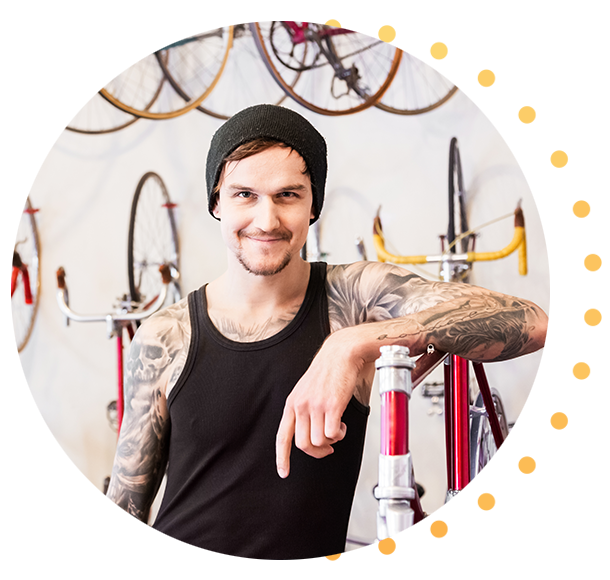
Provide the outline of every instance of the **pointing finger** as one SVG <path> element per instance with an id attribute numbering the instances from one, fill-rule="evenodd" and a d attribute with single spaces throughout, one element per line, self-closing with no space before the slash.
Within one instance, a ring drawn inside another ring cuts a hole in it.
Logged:
<path id="1" fill-rule="evenodd" d="M 290 455 L 292 443 L 295 432 L 295 417 L 294 410 L 290 407 L 285 407 L 285 409 L 279 426 L 276 438 L 276 464 L 278 473 L 280 477 L 285 478 L 288 476 L 290 469 Z"/>

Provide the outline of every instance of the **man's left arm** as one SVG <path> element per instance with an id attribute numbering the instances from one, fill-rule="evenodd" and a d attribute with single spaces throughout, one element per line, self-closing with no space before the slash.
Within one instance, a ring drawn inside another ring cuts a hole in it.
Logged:
<path id="1" fill-rule="evenodd" d="M 529 301 L 466 284 L 428 281 L 400 267 L 376 263 L 359 262 L 351 265 L 329 267 L 328 280 L 329 311 L 332 332 L 289 397 L 278 433 L 277 450 L 278 471 L 287 473 L 291 440 L 294 434 L 297 447 L 317 458 L 332 453 L 332 444 L 345 436 L 345 427 L 341 422 L 341 416 L 355 390 L 362 371 L 379 357 L 379 347 L 386 345 L 408 346 L 412 357 L 422 354 L 430 343 L 437 349 L 477 361 L 501 361 L 533 352 L 543 347 L 546 333 L 547 316 L 538 306 Z"/>

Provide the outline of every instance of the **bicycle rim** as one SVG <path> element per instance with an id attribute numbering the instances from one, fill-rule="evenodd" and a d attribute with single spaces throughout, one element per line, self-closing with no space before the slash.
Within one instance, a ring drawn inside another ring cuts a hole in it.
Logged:
<path id="1" fill-rule="evenodd" d="M 276 23 L 252 23 L 253 34 L 262 57 L 271 75 L 288 96 L 303 106 L 317 113 L 332 116 L 351 114 L 361 111 L 375 104 L 389 87 L 398 69 L 403 52 L 379 40 L 353 32 L 324 37 L 324 43 L 336 60 L 335 65 L 342 66 L 344 71 L 351 71 L 348 82 L 337 79 L 333 68 L 324 55 L 315 56 L 320 47 L 311 40 L 295 46 L 287 28 Z M 299 62 L 302 68 L 298 81 L 291 86 L 288 81 L 297 71 Z M 310 24 L 312 32 L 328 30 L 332 27 Z M 290 56 L 296 65 L 291 68 L 285 64 Z"/>
<path id="2" fill-rule="evenodd" d="M 41 280 L 40 271 L 40 244 L 35 217 L 35 211 L 28 196 L 18 230 L 16 247 L 23 263 L 27 265 L 32 299 L 32 304 L 25 304 L 23 278 L 19 276 L 16 288 L 11 300 L 14 331 L 18 352 L 23 351 L 31 336 L 38 310 Z"/>
<path id="3" fill-rule="evenodd" d="M 138 303 L 148 302 L 159 294 L 162 284 L 159 268 L 162 264 L 168 264 L 179 270 L 179 245 L 172 204 L 165 186 L 160 176 L 153 172 L 148 172 L 140 179 L 133 198 L 130 216 L 128 239 L 128 275 L 131 300 Z"/>

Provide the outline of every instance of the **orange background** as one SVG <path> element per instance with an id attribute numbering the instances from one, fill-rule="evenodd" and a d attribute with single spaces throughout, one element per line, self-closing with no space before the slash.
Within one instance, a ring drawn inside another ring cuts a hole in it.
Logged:
<path id="1" fill-rule="evenodd" d="M 601 262 L 601 133 L 602 20 L 323 20 L 374 35 L 419 56 L 455 82 L 478 105 L 499 130 L 520 163 L 537 202 L 546 236 L 551 270 L 551 313 L 548 339 L 540 370 L 527 404 L 505 445 L 475 482 L 438 512 L 408 531 L 370 547 L 326 559 L 333 560 L 602 560 Z M 64 124 L 109 79 L 146 54 L 177 39 L 238 20 L 64 20 Z M 161 535 L 130 517 L 104 498 L 64 456 L 64 560 L 234 560 L 195 548 Z"/>

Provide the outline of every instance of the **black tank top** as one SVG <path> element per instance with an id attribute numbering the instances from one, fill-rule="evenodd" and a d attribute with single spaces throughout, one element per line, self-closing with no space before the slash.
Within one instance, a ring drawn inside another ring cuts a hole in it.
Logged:
<path id="1" fill-rule="evenodd" d="M 153 527 L 173 537 L 201 548 L 236 556 L 270 559 L 292 559 L 324 556 L 344 551 L 350 513 L 361 462 L 369 408 L 352 398 L 341 419 L 347 424 L 346 438 L 334 445 L 335 453 L 322 459 L 314 459 L 292 445 L 289 476 L 282 480 L 276 472 L 275 439 L 287 397 L 308 367 L 330 331 L 325 283 L 326 263 L 313 263 L 305 298 L 295 318 L 274 336 L 258 342 L 242 343 L 229 340 L 217 330 L 208 316 L 205 286 L 189 295 L 188 300 L 192 332 L 188 358 L 183 372 L 168 398 L 171 427 L 167 484 L 161 507 Z"/>

